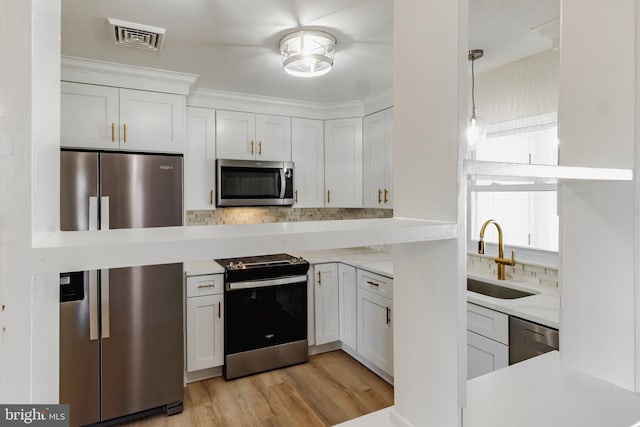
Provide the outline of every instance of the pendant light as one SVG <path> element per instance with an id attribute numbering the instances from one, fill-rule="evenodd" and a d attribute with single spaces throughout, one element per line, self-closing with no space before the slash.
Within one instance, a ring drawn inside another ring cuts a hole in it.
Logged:
<path id="1" fill-rule="evenodd" d="M 472 104 L 471 115 L 467 130 L 467 147 L 472 148 L 476 146 L 484 140 L 486 133 L 486 124 L 484 120 L 476 114 L 475 95 L 475 73 L 474 66 L 475 60 L 482 58 L 484 52 L 480 49 L 474 49 L 468 51 L 468 58 L 471 62 L 471 94 Z"/>

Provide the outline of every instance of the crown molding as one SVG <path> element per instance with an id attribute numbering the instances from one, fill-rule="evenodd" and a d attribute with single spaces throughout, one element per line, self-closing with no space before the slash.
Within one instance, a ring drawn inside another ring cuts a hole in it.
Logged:
<path id="1" fill-rule="evenodd" d="M 363 116 L 365 109 L 362 101 L 351 101 L 336 103 L 319 103 L 239 93 L 207 89 L 196 89 L 187 97 L 187 106 L 248 112 L 323 120 Z"/>
<path id="2" fill-rule="evenodd" d="M 199 76 L 192 74 L 142 67 L 67 56 L 61 56 L 61 80 L 66 81 L 117 87 L 188 95 L 190 87 L 194 85 Z"/>
<path id="3" fill-rule="evenodd" d="M 364 99 L 363 103 L 364 105 L 364 115 L 366 116 L 393 106 L 393 89 L 389 89 L 379 94 L 372 95 Z"/>

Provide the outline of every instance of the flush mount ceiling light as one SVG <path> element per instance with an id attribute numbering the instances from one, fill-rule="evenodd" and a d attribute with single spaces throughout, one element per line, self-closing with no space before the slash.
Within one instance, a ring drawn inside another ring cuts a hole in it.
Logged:
<path id="1" fill-rule="evenodd" d="M 471 62 L 471 93 L 472 105 L 471 116 L 467 130 L 467 141 L 468 147 L 474 147 L 484 139 L 486 132 L 486 126 L 484 120 L 476 115 L 475 94 L 475 81 L 474 64 L 475 60 L 482 58 L 484 51 L 480 49 L 474 49 L 468 51 L 468 58 Z"/>
<path id="2" fill-rule="evenodd" d="M 280 48 L 284 70 L 291 75 L 302 77 L 310 77 L 319 76 L 328 73 L 331 69 L 333 65 L 336 43 L 335 37 L 328 33 L 322 31 L 312 30 L 300 30 L 283 36 L 280 42 Z"/>

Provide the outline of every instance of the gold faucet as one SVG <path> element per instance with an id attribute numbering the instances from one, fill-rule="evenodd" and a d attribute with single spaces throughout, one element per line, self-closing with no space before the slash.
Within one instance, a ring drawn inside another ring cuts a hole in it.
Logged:
<path id="1" fill-rule="evenodd" d="M 505 265 L 514 266 L 516 264 L 514 252 L 513 250 L 511 254 L 511 259 L 504 258 L 503 236 L 501 226 L 493 219 L 488 219 L 482 226 L 480 232 L 480 238 L 478 244 L 478 254 L 485 254 L 485 249 L 484 234 L 487 226 L 492 223 L 496 226 L 498 234 L 498 257 L 494 260 L 498 264 L 497 275 L 498 280 L 505 280 L 506 276 Z"/>

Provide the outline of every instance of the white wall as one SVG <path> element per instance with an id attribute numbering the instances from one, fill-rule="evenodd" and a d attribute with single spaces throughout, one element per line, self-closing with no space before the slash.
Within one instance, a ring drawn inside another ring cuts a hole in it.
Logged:
<path id="1" fill-rule="evenodd" d="M 557 112 L 559 91 L 559 65 L 560 55 L 558 51 L 549 50 L 523 59 L 476 75 L 475 94 L 477 114 L 486 120 L 487 124 L 491 124 L 549 113 Z M 469 109 L 471 103 L 469 87 Z"/>
<path id="2" fill-rule="evenodd" d="M 636 374 L 636 301 L 638 297 L 636 280 L 636 226 L 638 219 L 636 211 L 636 183 L 563 183 L 560 187 L 559 207 L 561 239 L 560 254 L 560 279 L 562 290 L 560 353 L 563 363 L 628 390 L 635 390 Z M 559 126 L 560 144 L 560 165 L 633 168 L 635 164 L 635 134 L 636 72 L 634 67 L 636 52 L 635 0 L 618 0 L 613 8 L 608 0 L 592 0 L 586 5 L 582 0 L 563 0 L 562 5 L 562 24 Z"/>
<path id="3" fill-rule="evenodd" d="M 458 192 L 460 164 L 459 131 L 465 124 L 467 28 L 466 21 L 467 1 L 411 0 L 396 0 L 394 14 L 394 170 L 394 216 L 399 217 L 433 219 L 464 224 L 464 206 L 459 207 Z M 394 246 L 394 364 L 395 404 L 392 419 L 396 425 L 432 426 L 458 426 L 466 391 L 466 312 L 464 308 L 466 292 L 462 279 L 465 239 Z"/>
<path id="4" fill-rule="evenodd" d="M 31 248 L 33 239 L 53 231 L 58 227 L 58 176 L 59 124 L 60 0 L 7 0 L 0 3 L 0 55 L 5 59 L 0 70 L 0 198 L 0 340 L 0 402 L 7 403 L 39 402 L 44 403 L 57 402 L 58 388 L 58 288 L 55 274 L 32 275 L 34 259 Z"/>

